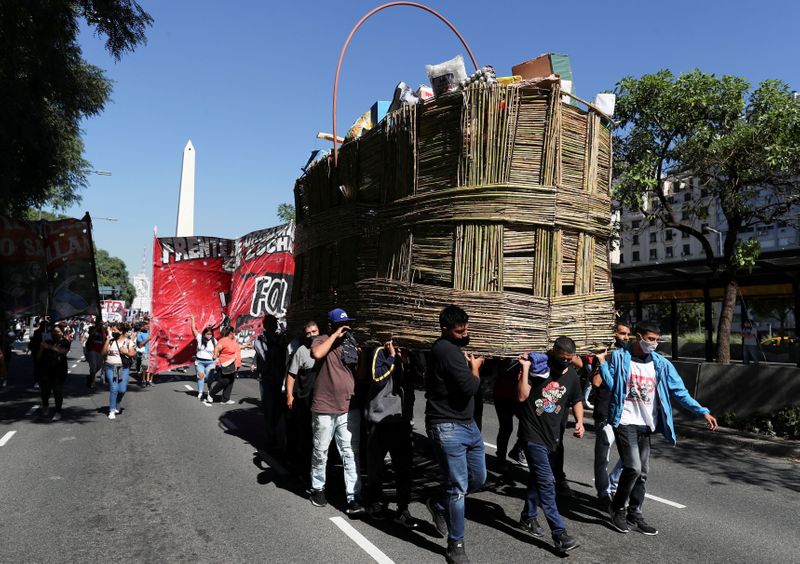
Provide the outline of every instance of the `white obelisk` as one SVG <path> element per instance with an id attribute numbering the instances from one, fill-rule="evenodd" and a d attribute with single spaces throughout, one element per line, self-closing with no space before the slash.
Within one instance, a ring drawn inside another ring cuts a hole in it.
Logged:
<path id="1" fill-rule="evenodd" d="M 182 237 L 193 236 L 194 212 L 195 170 L 195 151 L 190 139 L 184 147 L 179 197 L 176 231 L 176 237 Z"/>

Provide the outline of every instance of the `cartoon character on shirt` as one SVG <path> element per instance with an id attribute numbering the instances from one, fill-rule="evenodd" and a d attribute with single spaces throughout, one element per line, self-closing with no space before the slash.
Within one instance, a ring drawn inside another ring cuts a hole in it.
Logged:
<path id="1" fill-rule="evenodd" d="M 644 376 L 631 374 L 629 382 L 628 393 L 626 399 L 628 401 L 638 402 L 648 404 L 652 403 L 655 389 L 656 388 L 655 379 L 649 376 Z"/>
<path id="2" fill-rule="evenodd" d="M 560 399 L 564 396 L 567 390 L 566 387 L 554 381 L 547 384 L 542 390 L 542 398 L 536 400 L 535 402 L 537 415 L 542 415 L 542 413 L 558 413 L 561 411 L 561 407 L 558 403 Z"/>

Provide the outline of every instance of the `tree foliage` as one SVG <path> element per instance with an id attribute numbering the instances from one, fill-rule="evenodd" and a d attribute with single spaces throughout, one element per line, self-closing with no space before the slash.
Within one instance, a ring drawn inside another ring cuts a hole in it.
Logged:
<path id="1" fill-rule="evenodd" d="M 723 362 L 729 361 L 728 339 L 737 290 L 736 277 L 741 268 L 753 268 L 760 252 L 759 241 L 740 237 L 753 226 L 778 222 L 796 222 L 800 208 L 800 106 L 793 99 L 789 87 L 781 81 L 767 80 L 753 90 L 745 79 L 733 76 L 718 77 L 695 70 L 675 77 L 668 69 L 638 78 L 625 77 L 617 85 L 617 116 L 621 125 L 615 140 L 615 198 L 624 209 L 641 212 L 651 225 L 687 233 L 699 241 L 709 264 L 724 276 L 728 284 L 723 310 L 718 327 L 718 359 Z M 690 176 L 700 179 L 703 197 L 675 204 L 662 187 L 665 179 L 684 179 Z M 726 223 L 722 257 L 715 258 L 714 249 L 700 225 L 714 209 L 718 209 Z"/>
<path id="2" fill-rule="evenodd" d="M 100 249 L 96 249 L 95 256 L 95 264 L 97 272 L 99 286 L 117 286 L 121 288 L 118 298 L 124 300 L 127 306 L 131 305 L 135 296 L 135 289 L 129 278 L 129 275 L 125 264 L 123 260 L 119 258 L 111 256 L 106 250 Z"/>
<path id="3" fill-rule="evenodd" d="M 146 42 L 145 31 L 153 19 L 133 0 L 4 0 L 0 5 L 0 169 L 0 213 L 10 214 L 47 205 L 55 209 L 63 209 L 80 200 L 80 190 L 86 186 L 91 164 L 84 159 L 80 125 L 82 120 L 100 113 L 109 99 L 112 84 L 101 69 L 86 62 L 77 40 L 80 22 L 84 21 L 94 28 L 96 34 L 106 38 L 106 48 L 116 60 Z"/>
<path id="4" fill-rule="evenodd" d="M 294 205 L 287 203 L 282 203 L 278 205 L 277 212 L 277 216 L 281 221 L 286 223 L 294 221 L 296 217 Z"/>

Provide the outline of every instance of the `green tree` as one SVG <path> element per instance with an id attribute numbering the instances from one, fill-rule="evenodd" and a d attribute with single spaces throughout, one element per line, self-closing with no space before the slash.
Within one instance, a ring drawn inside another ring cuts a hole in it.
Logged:
<path id="1" fill-rule="evenodd" d="M 80 200 L 80 190 L 85 187 L 92 166 L 84 159 L 80 125 L 82 120 L 100 113 L 109 99 L 112 85 L 101 69 L 85 61 L 77 39 L 81 20 L 93 27 L 97 35 L 106 37 L 106 49 L 117 60 L 146 41 L 145 31 L 153 19 L 133 0 L 3 0 L 0 4 L 0 115 L 0 212 L 9 215 L 46 205 L 56 209 L 63 209 Z"/>
<path id="2" fill-rule="evenodd" d="M 695 70 L 676 77 L 667 69 L 639 78 L 625 77 L 617 85 L 617 117 L 621 124 L 615 137 L 615 198 L 624 209 L 641 212 L 650 224 L 688 234 L 701 242 L 707 263 L 718 272 L 727 286 L 717 330 L 717 357 L 720 362 L 730 363 L 729 337 L 738 288 L 737 275 L 743 268 L 752 268 L 760 252 L 757 239 L 740 240 L 740 235 L 756 225 L 796 219 L 800 203 L 800 109 L 786 84 L 772 80 L 763 82 L 754 91 L 744 78 L 729 76 L 718 77 Z M 703 197 L 675 205 L 663 188 L 663 180 L 697 177 L 703 189 Z M 712 204 L 720 211 L 727 225 L 721 257 L 715 257 L 714 248 L 701 227 L 702 220 L 708 217 Z"/>
<path id="3" fill-rule="evenodd" d="M 95 256 L 95 264 L 97 272 L 99 286 L 117 286 L 121 288 L 120 295 L 116 297 L 126 302 L 126 306 L 130 307 L 135 296 L 135 289 L 129 278 L 128 272 L 125 264 L 123 260 L 116 257 L 110 256 L 108 252 L 102 249 L 96 249 Z"/>
<path id="4" fill-rule="evenodd" d="M 296 216 L 295 211 L 294 205 L 286 203 L 282 203 L 278 205 L 277 211 L 277 215 L 280 220 L 285 223 L 295 221 Z"/>

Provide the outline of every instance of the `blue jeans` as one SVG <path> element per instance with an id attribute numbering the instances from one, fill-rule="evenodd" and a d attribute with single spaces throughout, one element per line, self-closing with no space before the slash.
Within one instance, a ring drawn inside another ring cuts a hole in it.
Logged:
<path id="1" fill-rule="evenodd" d="M 127 389 L 129 374 L 129 368 L 121 366 L 106 365 L 104 367 L 105 376 L 110 388 L 109 401 L 109 413 L 113 412 L 121 402 Z"/>
<path id="2" fill-rule="evenodd" d="M 204 385 L 207 379 L 208 383 L 210 389 L 211 377 L 215 367 L 215 360 L 206 360 L 196 359 L 195 365 L 197 376 L 197 385 L 198 393 L 202 394 Z"/>
<path id="3" fill-rule="evenodd" d="M 474 421 L 467 424 L 449 423 L 428 424 L 427 433 L 434 446 L 434 451 L 445 480 L 445 492 L 439 499 L 434 501 L 436 508 L 443 511 L 448 527 L 448 541 L 459 541 L 464 539 L 464 499 L 467 494 L 475 492 L 485 483 L 486 477 L 485 451 L 481 433 Z"/>
<path id="4" fill-rule="evenodd" d="M 313 449 L 312 453 L 311 486 L 313 490 L 323 490 L 326 482 L 326 470 L 329 447 L 332 439 L 335 440 L 343 463 L 347 502 L 353 501 L 361 492 L 361 483 L 358 466 L 358 460 L 361 416 L 359 410 L 353 410 L 342 414 L 325 414 L 312 412 Z"/>
<path id="5" fill-rule="evenodd" d="M 623 466 L 616 492 L 612 501 L 612 508 L 616 511 L 624 509 L 627 503 L 629 515 L 641 515 L 641 509 L 645 498 L 647 474 L 649 470 L 651 429 L 647 426 L 633 425 L 619 425 L 614 431 L 619 453 Z"/>
<path id="6" fill-rule="evenodd" d="M 526 501 L 522 513 L 524 517 L 532 518 L 538 516 L 538 507 L 542 508 L 548 524 L 554 537 L 559 536 L 565 532 L 566 528 L 558 510 L 556 503 L 555 483 L 551 461 L 555 453 L 548 450 L 546 446 L 528 441 L 525 446 L 529 470 L 529 481 Z"/>

